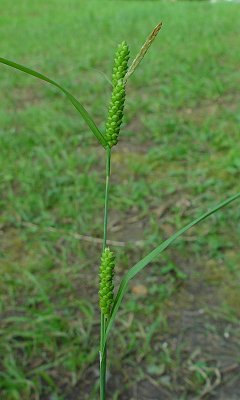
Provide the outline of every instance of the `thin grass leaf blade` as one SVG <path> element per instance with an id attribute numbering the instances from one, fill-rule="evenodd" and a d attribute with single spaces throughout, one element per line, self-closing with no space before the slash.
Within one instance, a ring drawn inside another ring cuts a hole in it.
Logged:
<path id="1" fill-rule="evenodd" d="M 22 65 L 6 59 L 1 57 L 0 58 L 0 62 L 11 67 L 33 76 L 37 78 L 47 82 L 53 85 L 59 89 L 65 94 L 68 99 L 78 111 L 100 143 L 104 148 L 108 147 L 104 137 L 97 127 L 92 119 L 89 114 L 79 101 L 69 92 L 55 81 L 36 71 Z"/>
<path id="2" fill-rule="evenodd" d="M 124 80 L 125 84 L 129 78 L 134 72 L 143 59 L 145 55 L 149 49 L 153 42 L 156 38 L 159 32 L 162 27 L 162 22 L 160 22 L 154 29 L 148 37 L 130 66 L 125 76 Z"/>
<path id="3" fill-rule="evenodd" d="M 129 281 L 135 277 L 138 273 L 159 255 L 174 242 L 174 241 L 188 230 L 211 215 L 218 211 L 240 197 L 240 193 L 237 194 L 227 199 L 199 217 L 178 231 L 173 235 L 162 243 L 156 248 L 141 260 L 138 262 L 126 273 L 121 282 L 115 299 L 111 314 L 106 331 L 105 342 L 106 343 L 107 338 L 115 320 L 117 312 L 121 304 L 124 295 L 127 289 Z"/>

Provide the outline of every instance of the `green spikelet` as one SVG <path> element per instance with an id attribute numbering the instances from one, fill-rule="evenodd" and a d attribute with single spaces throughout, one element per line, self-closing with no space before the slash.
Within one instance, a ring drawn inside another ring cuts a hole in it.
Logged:
<path id="1" fill-rule="evenodd" d="M 110 315 L 111 307 L 113 302 L 114 294 L 114 290 L 113 279 L 115 263 L 115 258 L 113 254 L 109 248 L 105 248 L 104 252 L 102 253 L 99 278 L 100 276 L 99 289 L 99 300 L 100 308 L 107 319 Z"/>
<path id="2" fill-rule="evenodd" d="M 123 116 L 124 105 L 125 99 L 125 87 L 123 83 L 124 82 L 119 81 L 115 87 L 113 89 L 111 101 L 110 103 L 108 117 L 106 125 L 106 135 L 105 137 L 110 147 L 117 144 L 118 140 L 118 137 Z"/>
<path id="3" fill-rule="evenodd" d="M 128 45 L 123 41 L 118 47 L 115 58 L 114 63 L 112 79 L 113 87 L 112 95 L 109 107 L 108 117 L 106 125 L 106 130 L 105 137 L 110 147 L 117 144 L 120 127 L 122 122 L 124 106 L 125 98 L 125 89 L 124 78 L 128 69 L 129 51 Z"/>
<path id="4" fill-rule="evenodd" d="M 124 40 L 122 43 L 118 45 L 118 49 L 117 49 L 114 61 L 113 71 L 112 80 L 113 86 L 116 86 L 117 82 L 125 77 L 128 67 L 129 53 L 129 49 L 127 44 Z"/>

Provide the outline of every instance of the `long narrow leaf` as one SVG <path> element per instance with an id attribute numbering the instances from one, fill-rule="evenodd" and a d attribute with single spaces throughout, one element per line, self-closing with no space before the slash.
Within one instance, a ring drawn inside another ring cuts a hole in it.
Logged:
<path id="1" fill-rule="evenodd" d="M 17 63 L 11 61 L 4 58 L 0 57 L 0 62 L 7 65 L 11 67 L 19 70 L 25 73 L 33 76 L 49 83 L 53 85 L 62 91 L 78 111 L 81 115 L 89 127 L 100 143 L 105 149 L 107 145 L 107 143 L 104 137 L 97 127 L 87 111 L 86 110 L 76 98 L 64 88 L 56 82 L 53 80 L 38 72 Z"/>
<path id="2" fill-rule="evenodd" d="M 132 63 L 127 72 L 124 79 L 125 83 L 126 83 L 129 77 L 133 74 L 135 70 L 141 62 L 147 52 L 155 39 L 159 32 L 162 27 L 162 22 L 157 25 L 148 37 L 135 58 Z"/>
<path id="3" fill-rule="evenodd" d="M 240 192 L 219 204 L 209 211 L 205 213 L 181 229 L 161 244 L 136 264 L 126 273 L 121 282 L 119 288 L 113 307 L 110 319 L 109 320 L 106 332 L 105 343 L 116 317 L 117 312 L 121 304 L 124 295 L 127 289 L 129 281 L 133 278 L 145 267 L 151 262 L 175 241 L 179 237 L 191 228 L 211 215 L 240 197 Z"/>

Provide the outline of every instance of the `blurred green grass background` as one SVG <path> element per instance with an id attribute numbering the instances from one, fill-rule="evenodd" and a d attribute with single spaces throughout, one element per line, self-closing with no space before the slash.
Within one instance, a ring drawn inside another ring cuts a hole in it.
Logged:
<path id="1" fill-rule="evenodd" d="M 116 286 L 121 275 L 144 254 L 200 213 L 239 190 L 240 151 L 239 138 L 239 61 L 240 6 L 236 4 L 212 5 L 206 2 L 163 3 L 154 1 L 140 2 L 33 1 L 22 0 L 10 5 L 6 0 L 2 0 L 0 20 L 1 56 L 28 66 L 51 77 L 71 91 L 89 111 L 103 131 L 111 89 L 107 79 L 111 76 L 112 60 L 117 44 L 123 40 L 129 42 L 132 58 L 155 25 L 163 20 L 163 29 L 141 65 L 129 81 L 125 120 L 119 145 L 113 152 L 109 238 L 116 241 L 117 269 Z M 104 191 L 104 153 L 78 114 L 57 90 L 33 78 L 1 65 L 0 156 L 1 213 L 0 217 L 1 249 L 0 393 L 3 400 L 50 400 L 97 399 L 99 314 L 97 302 L 98 268 L 102 231 Z M 153 264 L 134 281 L 127 296 L 110 343 L 109 399 L 145 399 L 144 392 L 158 391 L 155 398 L 191 399 L 202 394 L 210 381 L 206 398 L 235 399 L 239 367 L 237 344 L 240 334 L 239 321 L 239 217 L 239 206 L 237 202 L 208 220 L 177 242 L 173 248 Z M 214 371 L 219 371 L 221 379 L 213 396 Z M 224 372 L 231 365 L 236 366 L 230 373 Z"/>

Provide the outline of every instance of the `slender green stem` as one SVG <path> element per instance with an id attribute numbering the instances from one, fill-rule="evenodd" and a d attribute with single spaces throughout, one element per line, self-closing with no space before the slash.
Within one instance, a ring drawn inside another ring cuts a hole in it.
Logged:
<path id="1" fill-rule="evenodd" d="M 100 335 L 101 333 L 100 344 L 100 400 L 105 400 L 106 396 L 106 355 L 107 347 L 104 348 L 104 344 L 106 328 L 106 323 L 104 314 L 101 311 L 101 330 Z"/>
<path id="2" fill-rule="evenodd" d="M 103 250 L 105 249 L 107 240 L 107 233 L 108 213 L 108 209 L 109 189 L 110 171 L 111 155 L 111 151 L 110 147 L 107 147 L 106 152 L 106 177 L 105 196 L 104 216 L 104 223 L 103 242 Z"/>
<path id="3" fill-rule="evenodd" d="M 100 341 L 100 400 L 105 400 L 106 396 L 106 368 L 107 348 L 105 344 L 105 338 L 106 330 L 107 326 L 105 316 L 101 311 L 101 329 L 100 336 L 101 334 Z M 103 252 L 105 248 L 107 241 L 107 234 L 108 212 L 109 186 L 110 176 L 110 171 L 111 151 L 110 147 L 107 147 L 106 152 L 106 181 L 105 194 L 104 217 L 104 221 L 103 244 Z"/>

